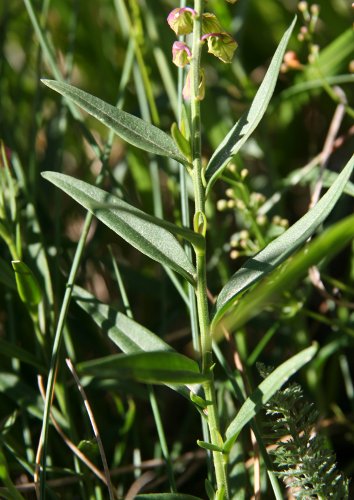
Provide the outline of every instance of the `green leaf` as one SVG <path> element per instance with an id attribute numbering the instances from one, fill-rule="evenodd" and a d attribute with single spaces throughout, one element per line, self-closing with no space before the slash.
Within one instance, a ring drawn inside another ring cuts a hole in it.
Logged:
<path id="1" fill-rule="evenodd" d="M 205 177 L 208 182 L 206 192 L 207 196 L 215 181 L 221 176 L 223 171 L 231 159 L 240 149 L 256 128 L 265 113 L 275 88 L 280 68 L 287 45 L 297 19 L 295 18 L 291 25 L 285 33 L 275 53 L 265 76 L 252 102 L 250 109 L 245 113 L 241 117 L 230 131 L 214 153 L 206 168 Z"/>
<path id="2" fill-rule="evenodd" d="M 107 305 L 100 302 L 92 295 L 81 287 L 75 286 L 73 297 L 81 308 L 86 311 L 99 327 L 108 333 L 109 338 L 126 354 L 153 351 L 173 351 L 173 349 L 159 337 L 152 332 L 124 314 Z"/>
<path id="3" fill-rule="evenodd" d="M 161 351 L 155 352 L 151 352 L 117 355 L 112 355 L 92 361 L 80 363 L 77 368 L 81 373 L 93 375 L 106 378 L 128 378 L 147 383 L 158 384 L 189 384 L 202 383 L 209 378 L 200 372 L 198 365 L 195 361 L 185 356 L 175 352 Z"/>
<path id="4" fill-rule="evenodd" d="M 80 307 L 87 312 L 90 316 L 101 329 L 108 334 L 109 338 L 126 354 L 142 352 L 159 351 L 175 352 L 173 348 L 171 347 L 155 334 L 135 321 L 108 305 L 102 303 L 95 297 L 80 287 L 75 286 L 74 291 L 74 298 Z M 165 384 L 189 400 L 190 398 L 190 389 L 183 385 L 182 386 Z"/>
<path id="5" fill-rule="evenodd" d="M 308 211 L 305 215 L 280 236 L 269 244 L 255 256 L 247 260 L 242 266 L 231 278 L 222 289 L 217 299 L 212 325 L 213 328 L 225 313 L 232 305 L 237 296 L 277 267 L 288 257 L 292 254 L 315 232 L 318 227 L 327 217 L 335 205 L 345 187 L 346 183 L 349 179 L 354 167 L 354 155 L 338 176 L 335 182 L 327 192 L 312 209 Z"/>
<path id="6" fill-rule="evenodd" d="M 15 260 L 11 262 L 15 273 L 16 283 L 18 292 L 21 299 L 27 306 L 32 307 L 37 306 L 41 302 L 42 298 L 42 292 L 38 282 L 34 275 L 28 266 L 23 262 L 19 260 Z"/>
<path id="7" fill-rule="evenodd" d="M 190 235 L 191 231 L 184 229 L 151 216 L 99 188 L 69 176 L 53 172 L 43 172 L 42 176 L 60 188 L 93 214 L 102 222 L 134 247 L 154 260 L 173 269 L 194 285 L 195 281 L 195 270 L 193 266 L 182 247 L 177 240 L 166 227 L 172 227 L 177 233 Z M 198 242 L 203 241 L 198 238 Z"/>
<path id="8" fill-rule="evenodd" d="M 234 330 L 240 327 L 253 317 L 262 312 L 265 308 L 273 303 L 282 291 L 288 290 L 293 288 L 299 279 L 305 275 L 310 267 L 318 263 L 323 259 L 332 257 L 337 253 L 354 238 L 354 216 L 350 216 L 329 228 L 298 253 L 288 262 L 274 272 L 265 280 L 251 290 L 250 290 L 245 299 L 240 301 L 229 316 L 221 324 L 227 329 Z"/>
<path id="9" fill-rule="evenodd" d="M 243 427 L 260 411 L 262 407 L 282 386 L 287 380 L 314 357 L 318 347 L 316 344 L 295 355 L 275 369 L 257 388 L 246 400 L 241 407 L 237 415 L 227 428 L 226 433 L 226 441 L 224 447 L 225 452 L 229 452 Z"/>
<path id="10" fill-rule="evenodd" d="M 0 257 L 0 282 L 6 286 L 7 287 L 13 290 L 16 290 L 16 284 L 13 272 L 7 261 Z"/>
<path id="11" fill-rule="evenodd" d="M 57 81 L 44 79 L 42 82 L 49 87 L 73 102 L 100 121 L 127 142 L 135 146 L 148 152 L 173 158 L 182 163 L 186 163 L 186 159 L 181 153 L 171 137 L 160 129 L 145 121 L 135 116 L 125 112 L 105 102 L 100 99 L 66 83 Z"/>

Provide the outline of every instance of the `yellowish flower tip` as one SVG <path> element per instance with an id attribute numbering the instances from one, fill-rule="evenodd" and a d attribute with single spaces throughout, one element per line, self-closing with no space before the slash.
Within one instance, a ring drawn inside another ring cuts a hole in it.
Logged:
<path id="1" fill-rule="evenodd" d="M 240 239 L 246 240 L 249 239 L 249 233 L 248 231 L 244 229 L 245 230 L 241 230 L 239 234 Z"/>
<path id="2" fill-rule="evenodd" d="M 318 17 L 320 9 L 319 5 L 317 4 L 312 4 L 310 8 L 311 14 L 316 17 Z"/>
<path id="3" fill-rule="evenodd" d="M 242 169 L 240 173 L 241 179 L 245 179 L 249 174 L 249 173 L 248 169 L 244 168 L 245 169 Z"/>
<path id="4" fill-rule="evenodd" d="M 266 215 L 261 214 L 256 217 L 256 221 L 259 226 L 265 226 L 267 222 L 267 218 Z"/>
<path id="5" fill-rule="evenodd" d="M 234 249 L 230 252 L 230 258 L 233 260 L 235 260 L 241 255 L 239 251 Z"/>
<path id="6" fill-rule="evenodd" d="M 227 200 L 221 199 L 219 201 L 218 199 L 216 206 L 218 211 L 224 211 L 227 207 Z"/>
<path id="7" fill-rule="evenodd" d="M 305 1 L 300 1 L 298 4 L 298 10 L 303 13 L 308 10 L 308 3 Z"/>

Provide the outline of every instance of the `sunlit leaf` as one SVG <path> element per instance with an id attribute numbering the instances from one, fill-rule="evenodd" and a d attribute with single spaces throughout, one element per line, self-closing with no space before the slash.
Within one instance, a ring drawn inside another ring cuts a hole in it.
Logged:
<path id="1" fill-rule="evenodd" d="M 268 306 L 273 304 L 281 292 L 292 289 L 296 284 L 307 272 L 310 267 L 316 264 L 325 258 L 327 259 L 335 255 L 354 238 L 354 216 L 350 216 L 336 224 L 332 226 L 314 240 L 297 254 L 293 258 L 275 271 L 266 279 L 249 291 L 243 300 L 236 305 L 232 312 L 221 324 L 227 329 L 234 330 L 240 327 L 253 317 L 262 312 Z"/>
<path id="2" fill-rule="evenodd" d="M 224 314 L 232 305 L 237 296 L 277 267 L 288 257 L 296 251 L 316 230 L 329 214 L 335 205 L 344 189 L 346 183 L 349 179 L 354 167 L 354 155 L 327 192 L 312 209 L 308 211 L 305 215 L 280 236 L 269 244 L 255 256 L 247 260 L 242 266 L 231 278 L 222 289 L 217 299 L 214 316 L 212 323 L 214 327 Z"/>
<path id="3" fill-rule="evenodd" d="M 195 270 L 193 266 L 182 247 L 170 231 L 164 228 L 165 222 L 149 215 L 101 189 L 69 176 L 53 172 L 43 172 L 42 176 L 64 191 L 84 207 L 91 212 L 102 222 L 133 246 L 149 257 L 173 269 L 193 284 L 195 283 Z M 173 226 L 178 231 L 182 229 L 170 223 L 169 227 Z"/>
<path id="4" fill-rule="evenodd" d="M 96 118 L 127 142 L 139 148 L 155 154 L 161 155 L 173 158 L 182 163 L 186 163 L 186 159 L 182 154 L 171 137 L 160 129 L 149 123 L 135 116 L 125 112 L 107 103 L 102 100 L 66 83 L 57 81 L 44 79 L 42 82 L 49 87 L 73 102 Z"/>

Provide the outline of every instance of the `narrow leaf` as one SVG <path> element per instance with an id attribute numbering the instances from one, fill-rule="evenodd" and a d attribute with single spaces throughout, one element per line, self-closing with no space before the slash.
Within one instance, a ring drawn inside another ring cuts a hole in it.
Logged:
<path id="1" fill-rule="evenodd" d="M 197 363 L 191 359 L 176 352 L 157 351 L 155 352 L 137 353 L 126 355 L 112 355 L 92 361 L 80 363 L 77 368 L 82 373 L 93 375 L 106 378 L 128 378 L 147 383 L 158 384 L 188 384 L 201 383 L 209 378 L 201 373 Z"/>
<path id="2" fill-rule="evenodd" d="M 29 364 L 36 368 L 40 373 L 45 373 L 45 369 L 37 360 L 32 354 L 8 341 L 0 337 L 0 354 L 1 354 L 12 359 L 17 359 L 24 363 Z"/>
<path id="3" fill-rule="evenodd" d="M 100 121 L 127 142 L 139 148 L 155 154 L 161 155 L 173 158 L 182 163 L 186 163 L 186 159 L 181 153 L 171 137 L 160 129 L 145 121 L 135 116 L 125 112 L 105 102 L 100 99 L 66 83 L 57 81 L 44 79 L 42 82 L 49 87 L 73 102 Z"/>
<path id="4" fill-rule="evenodd" d="M 317 345 L 313 345 L 290 358 L 275 369 L 257 388 L 246 400 L 241 407 L 237 415 L 226 430 L 226 436 L 227 440 L 224 446 L 224 451 L 229 452 L 243 427 L 259 412 L 262 407 L 283 385 L 287 380 L 314 357 L 318 347 Z"/>
<path id="5" fill-rule="evenodd" d="M 285 33 L 274 55 L 263 81 L 258 90 L 249 110 L 244 113 L 222 142 L 214 153 L 207 166 L 205 176 L 208 182 L 206 192 L 208 194 L 213 184 L 221 174 L 231 159 L 240 149 L 256 128 L 265 113 L 275 88 L 280 68 L 287 45 L 296 21 L 296 17 L 291 25 Z"/>
<path id="6" fill-rule="evenodd" d="M 124 314 L 117 311 L 109 305 L 101 303 L 92 295 L 81 287 L 75 286 L 73 297 L 81 308 L 86 311 L 99 327 L 108 334 L 109 338 L 126 354 L 141 352 L 156 351 L 173 351 L 173 349 L 159 337 L 152 332 Z"/>
<path id="7" fill-rule="evenodd" d="M 349 179 L 354 167 L 354 155 L 338 176 L 336 180 L 327 192 L 312 209 L 308 211 L 305 215 L 280 236 L 269 244 L 255 256 L 247 260 L 242 266 L 231 278 L 222 289 L 217 300 L 212 326 L 215 327 L 216 324 L 232 305 L 237 296 L 277 267 L 289 256 L 295 252 L 316 230 L 321 223 L 325 220 L 335 205 L 345 187 L 346 183 Z"/>
<path id="8" fill-rule="evenodd" d="M 133 246 L 152 259 L 173 269 L 194 285 L 195 269 L 178 241 L 171 233 L 163 227 L 164 222 L 147 214 L 99 188 L 69 176 L 53 172 L 43 172 L 42 176 L 64 191 L 84 207 L 91 212 L 102 222 Z M 178 227 L 170 224 L 172 226 L 178 229 Z"/>
<path id="9" fill-rule="evenodd" d="M 220 323 L 229 330 L 234 330 L 240 327 L 253 317 L 262 312 L 265 308 L 273 303 L 282 291 L 292 289 L 296 284 L 307 272 L 310 267 L 318 263 L 323 259 L 332 257 L 337 253 L 354 238 L 354 216 L 350 216 L 332 226 L 314 240 L 307 246 L 295 255 L 289 263 L 286 263 L 249 292 L 245 300 L 241 300 L 232 312 L 225 320 Z"/>
<path id="10" fill-rule="evenodd" d="M 85 310 L 95 322 L 124 353 L 129 354 L 141 352 L 158 351 L 166 351 L 175 352 L 173 348 L 166 343 L 158 336 L 140 324 L 124 315 L 108 305 L 102 303 L 95 297 L 80 287 L 75 286 L 74 291 L 74 296 L 79 306 Z M 192 393 L 197 398 L 198 396 L 191 392 L 192 388 L 188 388 L 184 385 L 166 385 L 177 392 L 184 397 L 189 400 Z"/>

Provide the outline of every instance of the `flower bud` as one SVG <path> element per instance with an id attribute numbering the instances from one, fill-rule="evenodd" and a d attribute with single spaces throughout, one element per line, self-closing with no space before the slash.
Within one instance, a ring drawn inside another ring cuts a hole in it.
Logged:
<path id="1" fill-rule="evenodd" d="M 185 7 L 183 8 L 177 8 L 171 11 L 167 18 L 167 22 L 171 28 L 178 36 L 190 34 L 193 30 L 193 17 L 196 13 L 193 8 Z"/>
<path id="2" fill-rule="evenodd" d="M 200 80 L 198 88 L 198 95 L 196 96 L 197 100 L 203 100 L 205 96 L 205 72 L 202 68 L 200 74 Z M 189 70 L 187 74 L 185 84 L 182 93 L 184 99 L 187 100 L 191 98 L 191 71 Z"/>
<path id="3" fill-rule="evenodd" d="M 175 41 L 173 45 L 172 50 L 173 62 L 176 66 L 180 67 L 184 67 L 185 66 L 189 63 L 191 55 L 191 52 L 189 48 L 185 43 L 179 41 Z"/>
<path id="4" fill-rule="evenodd" d="M 232 58 L 235 51 L 238 45 L 236 41 L 227 33 L 210 33 L 203 36 L 202 39 L 203 40 L 207 39 L 208 43 L 208 52 L 219 58 L 222 62 L 227 63 L 231 63 Z"/>

